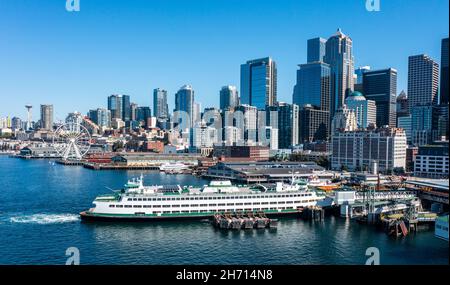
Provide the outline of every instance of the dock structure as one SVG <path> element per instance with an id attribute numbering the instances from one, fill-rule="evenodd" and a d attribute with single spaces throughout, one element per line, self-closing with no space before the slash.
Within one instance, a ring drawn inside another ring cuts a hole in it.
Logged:
<path id="1" fill-rule="evenodd" d="M 314 206 L 312 207 L 307 207 L 302 210 L 301 215 L 304 219 L 312 221 L 324 221 L 325 215 L 325 211 L 322 207 Z"/>
<path id="2" fill-rule="evenodd" d="M 223 213 L 225 214 L 217 213 L 215 214 L 213 220 L 213 225 L 218 228 L 223 229 L 239 230 L 240 229 L 261 229 L 270 228 L 272 229 L 277 228 L 278 220 L 272 219 L 267 218 L 264 212 L 252 213 L 254 212 L 248 212 L 244 213 L 240 212 L 234 213 Z"/>

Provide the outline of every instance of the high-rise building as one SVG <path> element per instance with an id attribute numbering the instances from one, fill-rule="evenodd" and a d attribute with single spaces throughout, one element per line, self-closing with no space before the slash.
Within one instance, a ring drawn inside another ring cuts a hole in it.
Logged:
<path id="1" fill-rule="evenodd" d="M 422 54 L 420 55 L 410 56 L 408 62 L 408 102 L 410 111 L 414 106 L 421 105 L 428 105 L 437 104 L 438 98 L 439 67 L 437 63 L 427 55 Z"/>
<path id="2" fill-rule="evenodd" d="M 110 110 L 112 119 L 122 119 L 123 113 L 123 102 L 122 95 L 117 95 L 115 94 L 108 97 L 108 110 Z"/>
<path id="3" fill-rule="evenodd" d="M 130 96 L 128 95 L 122 95 L 122 105 L 123 107 L 122 120 L 127 123 L 127 122 L 131 121 L 131 109 Z"/>
<path id="4" fill-rule="evenodd" d="M 193 126 L 194 118 L 194 91 L 191 85 L 183 85 L 178 91 L 175 95 L 175 107 L 174 111 L 177 112 L 184 112 L 187 117 L 188 122 L 184 122 L 184 127 L 189 128 Z"/>
<path id="5" fill-rule="evenodd" d="M 336 111 L 331 123 L 331 134 L 341 131 L 354 131 L 358 129 L 356 114 L 354 110 L 353 109 L 349 109 L 346 105 L 344 105 Z"/>
<path id="6" fill-rule="evenodd" d="M 277 74 L 276 63 L 269 57 L 247 61 L 246 63 L 241 65 L 240 84 L 241 92 L 240 90 L 242 104 L 254 106 L 261 110 L 265 109 L 265 107 L 274 105 L 277 100 Z"/>
<path id="7" fill-rule="evenodd" d="M 138 107 L 138 104 L 134 103 L 131 103 L 130 106 L 131 114 L 130 118 L 131 116 L 131 121 L 135 121 L 136 119 L 136 111 Z"/>
<path id="8" fill-rule="evenodd" d="M 363 83 L 363 74 L 371 69 L 370 66 L 363 66 L 356 69 L 355 68 L 356 82 L 355 80 L 354 85 L 361 84 Z"/>
<path id="9" fill-rule="evenodd" d="M 225 110 L 229 109 L 234 108 L 239 105 L 239 100 L 237 88 L 234 86 L 223 86 L 220 91 L 220 109 Z"/>
<path id="10" fill-rule="evenodd" d="M 307 61 L 308 63 L 315 62 L 323 62 L 323 59 L 325 55 L 326 43 L 327 40 L 323 38 L 317 37 L 318 38 L 309 39 L 307 42 Z"/>
<path id="11" fill-rule="evenodd" d="M 355 112 L 356 120 L 358 128 L 367 128 L 371 126 L 376 127 L 376 111 L 377 109 L 375 101 L 371 100 L 367 100 L 360 92 L 354 91 L 351 95 L 346 98 L 345 103 L 347 107 Z"/>
<path id="12" fill-rule="evenodd" d="M 368 71 L 363 73 L 363 93 L 366 99 L 375 101 L 377 112 L 377 118 L 376 123 L 379 127 L 387 125 L 391 127 L 396 127 L 396 107 L 397 85 L 397 71 L 392 68 L 387 68 L 389 69 Z"/>
<path id="13" fill-rule="evenodd" d="M 153 100 L 154 114 L 157 119 L 164 120 L 168 119 L 169 117 L 168 105 L 167 100 L 167 91 L 159 88 L 157 88 L 153 90 Z"/>
<path id="14" fill-rule="evenodd" d="M 301 107 L 308 104 L 325 111 L 329 111 L 331 102 L 331 72 L 330 65 L 322 62 L 312 62 L 314 63 L 300 64 L 297 73 L 297 82 L 294 88 L 293 103 Z"/>
<path id="15" fill-rule="evenodd" d="M 198 150 L 196 149 L 213 147 L 216 142 L 217 144 L 218 140 L 218 136 L 217 134 L 218 132 L 216 128 L 207 126 L 207 124 L 203 121 L 202 121 L 198 123 L 189 131 L 191 132 L 190 139 L 190 143 L 191 149 Z"/>
<path id="16" fill-rule="evenodd" d="M 193 125 L 200 122 L 202 118 L 201 108 L 201 104 L 197 102 L 194 102 L 193 109 Z"/>
<path id="17" fill-rule="evenodd" d="M 329 121 L 329 112 L 312 105 L 304 105 L 299 112 L 299 143 L 311 142 L 315 141 L 326 140 L 328 139 Z"/>
<path id="18" fill-rule="evenodd" d="M 22 121 L 21 119 L 17 117 L 13 117 L 11 121 L 11 127 L 13 131 L 19 130 L 22 129 Z"/>
<path id="19" fill-rule="evenodd" d="M 53 128 L 53 116 L 54 112 L 53 105 L 41 105 L 40 107 L 41 115 L 40 119 L 41 123 L 41 129 L 48 130 L 52 130 Z"/>
<path id="20" fill-rule="evenodd" d="M 257 130 L 258 115 L 258 111 L 257 107 L 248 105 L 240 105 L 235 108 L 235 113 L 242 114 L 236 117 L 234 126 L 240 128 L 243 132 L 243 138 L 249 145 L 254 144 L 258 141 Z"/>
<path id="21" fill-rule="evenodd" d="M 279 102 L 274 106 L 269 106 L 266 110 L 266 125 L 278 130 L 278 141 L 277 146 L 281 149 L 286 149 L 298 144 L 299 130 L 299 118 L 300 114 L 299 106 L 295 104 L 288 104 L 283 102 Z"/>
<path id="22" fill-rule="evenodd" d="M 408 145 L 412 144 L 412 118 L 411 114 L 407 114 L 409 115 L 398 117 L 397 120 L 397 127 L 400 128 L 404 129 L 407 140 Z"/>
<path id="23" fill-rule="evenodd" d="M 343 34 L 339 28 L 336 33 L 327 40 L 324 61 L 330 65 L 331 69 L 331 97 L 330 116 L 333 117 L 335 112 L 343 105 L 346 95 L 353 91 L 354 85 L 354 61 L 352 45 L 353 45 L 351 38 Z"/>
<path id="24" fill-rule="evenodd" d="M 97 122 L 96 122 L 98 126 L 106 128 L 110 128 L 111 126 L 111 111 L 107 109 L 103 108 L 98 108 L 97 111 Z"/>
<path id="25" fill-rule="evenodd" d="M 351 171 L 362 171 L 370 169 L 373 162 L 377 162 L 378 168 L 380 171 L 389 173 L 395 169 L 401 168 L 405 169 L 406 165 L 406 150 L 407 146 L 405 133 L 403 129 L 389 128 L 379 128 L 374 130 L 356 131 L 339 131 L 333 133 L 331 143 L 332 149 L 331 168 L 335 170 L 347 169 Z"/>
<path id="26" fill-rule="evenodd" d="M 148 121 L 150 117 L 151 119 L 151 111 L 150 107 L 145 106 L 141 106 L 136 108 L 136 120 L 140 122 L 144 122 L 144 126 L 149 127 L 148 125 Z"/>
<path id="27" fill-rule="evenodd" d="M 416 105 L 411 108 L 411 128 L 412 144 L 416 146 L 426 145 L 432 142 L 433 115 L 434 106 L 430 105 Z"/>
<path id="28" fill-rule="evenodd" d="M 449 102 L 449 38 L 443 38 L 441 44 L 441 63 L 440 84 L 440 104 L 448 104 Z"/>
<path id="29" fill-rule="evenodd" d="M 406 116 L 408 116 L 410 112 L 409 113 L 408 99 L 407 94 L 406 94 L 403 89 L 396 100 L 396 112 L 397 120 L 398 122 L 398 118 Z"/>

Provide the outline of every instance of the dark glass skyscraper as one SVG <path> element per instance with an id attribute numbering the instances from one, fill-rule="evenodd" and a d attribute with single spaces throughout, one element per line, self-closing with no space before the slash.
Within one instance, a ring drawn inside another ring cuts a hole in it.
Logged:
<path id="1" fill-rule="evenodd" d="M 301 107 L 306 104 L 312 105 L 326 111 L 330 111 L 331 81 L 331 72 L 330 65 L 322 62 L 313 62 L 315 63 L 302 64 L 298 66 L 300 67 L 297 71 L 297 82 L 294 88 L 293 103 Z"/>
<path id="2" fill-rule="evenodd" d="M 298 144 L 299 118 L 299 107 L 295 104 L 289 104 L 282 102 L 278 102 L 275 106 L 271 106 L 267 107 L 266 114 L 266 124 L 273 128 L 278 129 L 278 148 L 282 149 L 286 149 Z"/>
<path id="3" fill-rule="evenodd" d="M 258 109 L 262 110 L 266 108 L 266 106 L 273 106 L 277 100 L 277 74 L 276 63 L 270 57 L 258 59 L 247 61 L 246 63 L 241 65 L 241 72 L 240 77 L 241 87 L 241 103 L 257 107 Z"/>
<path id="4" fill-rule="evenodd" d="M 324 58 L 325 54 L 326 46 L 326 41 L 328 40 L 319 37 L 317 38 L 309 39 L 307 42 L 307 61 L 308 63 L 315 62 L 322 62 Z"/>
<path id="5" fill-rule="evenodd" d="M 117 95 L 115 94 L 108 97 L 108 108 L 111 112 L 111 118 L 114 119 L 120 119 L 124 121 L 125 122 L 127 122 L 131 120 L 131 111 L 130 96 L 128 95 Z"/>
<path id="6" fill-rule="evenodd" d="M 442 38 L 441 49 L 441 64 L 440 85 L 440 104 L 448 104 L 449 102 L 449 38 L 444 38 L 443 40 Z"/>
<path id="7" fill-rule="evenodd" d="M 375 101 L 376 107 L 376 126 L 381 127 L 387 125 L 391 127 L 396 127 L 396 116 L 397 76 L 397 71 L 392 68 L 387 68 L 389 69 L 368 71 L 363 73 L 363 93 L 367 100 L 371 100 Z"/>
<path id="8" fill-rule="evenodd" d="M 239 99 L 237 90 L 235 86 L 223 86 L 220 91 L 220 109 L 224 110 L 228 110 L 229 109 L 234 108 L 239 105 Z"/>

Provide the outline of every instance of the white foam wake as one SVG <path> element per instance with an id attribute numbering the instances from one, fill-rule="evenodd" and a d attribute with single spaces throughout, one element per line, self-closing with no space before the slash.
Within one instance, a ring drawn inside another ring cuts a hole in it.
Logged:
<path id="1" fill-rule="evenodd" d="M 15 223 L 20 223 L 41 224 L 52 224 L 63 223 L 74 222 L 80 219 L 78 215 L 70 214 L 34 214 L 32 215 L 28 215 L 16 216 L 10 217 L 10 222 Z"/>

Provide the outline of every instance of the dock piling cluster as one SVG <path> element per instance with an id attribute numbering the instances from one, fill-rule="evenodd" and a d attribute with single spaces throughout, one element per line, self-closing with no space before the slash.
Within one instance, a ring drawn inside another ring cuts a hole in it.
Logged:
<path id="1" fill-rule="evenodd" d="M 267 218 L 263 211 L 256 214 L 252 212 L 242 213 L 237 213 L 226 213 L 222 214 L 218 213 L 214 215 L 213 224 L 216 227 L 222 229 L 236 229 L 234 230 L 243 229 L 256 229 L 273 228 L 277 228 L 278 220 L 276 219 L 271 219 Z"/>

